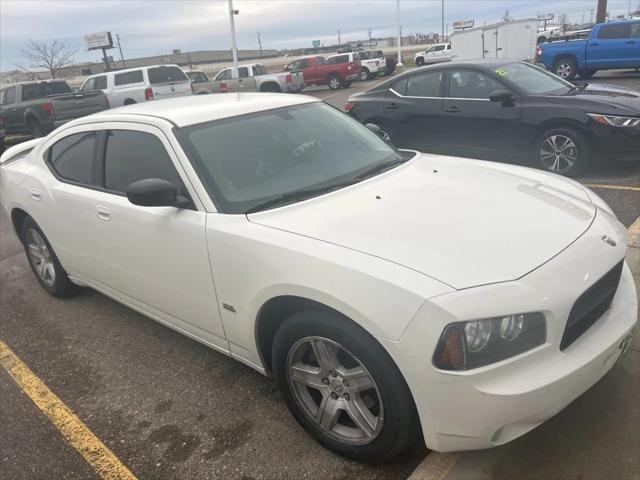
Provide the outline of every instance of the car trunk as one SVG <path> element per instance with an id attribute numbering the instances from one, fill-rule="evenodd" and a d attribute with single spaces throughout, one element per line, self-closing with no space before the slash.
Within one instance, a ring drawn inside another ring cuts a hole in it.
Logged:
<path id="1" fill-rule="evenodd" d="M 154 99 L 159 99 L 176 97 L 190 95 L 192 94 L 191 83 L 186 75 L 180 68 L 173 66 L 161 66 L 148 69 L 148 75 L 152 90 Z"/>
<path id="2" fill-rule="evenodd" d="M 67 95 L 58 95 L 50 97 L 56 121 L 57 120 L 68 120 L 77 118 L 101 111 L 107 108 L 105 97 L 101 91 L 90 91 L 86 92 L 81 92 L 71 93 Z"/>

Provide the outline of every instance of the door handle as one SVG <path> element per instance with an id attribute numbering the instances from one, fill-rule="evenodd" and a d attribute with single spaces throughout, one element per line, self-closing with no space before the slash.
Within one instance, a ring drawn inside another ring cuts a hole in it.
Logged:
<path id="1" fill-rule="evenodd" d="M 590 46 L 592 47 L 596 47 L 600 44 L 596 43 L 591 43 Z"/>
<path id="2" fill-rule="evenodd" d="M 387 109 L 398 109 L 399 107 L 399 105 L 397 103 L 393 102 L 392 103 L 388 103 L 386 106 Z"/>
<path id="3" fill-rule="evenodd" d="M 461 109 L 456 106 L 452 106 L 446 109 L 445 110 L 446 113 L 458 113 L 462 111 Z"/>
<path id="4" fill-rule="evenodd" d="M 98 205 L 96 208 L 97 217 L 102 220 L 105 221 L 110 221 L 110 211 L 108 208 L 101 206 Z"/>
<path id="5" fill-rule="evenodd" d="M 34 200 L 40 201 L 41 199 L 41 192 L 40 190 L 36 188 L 32 188 L 30 191 L 31 195 Z"/>
<path id="6" fill-rule="evenodd" d="M 636 42 L 632 40 L 630 40 L 625 43 L 627 44 L 635 44 Z"/>

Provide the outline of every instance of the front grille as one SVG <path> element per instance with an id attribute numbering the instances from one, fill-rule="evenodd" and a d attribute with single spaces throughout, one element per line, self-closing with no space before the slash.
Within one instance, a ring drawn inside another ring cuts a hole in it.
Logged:
<path id="1" fill-rule="evenodd" d="M 563 336 L 560 345 L 560 350 L 564 350 L 574 342 L 590 328 L 609 308 L 612 302 L 618 287 L 623 267 L 624 261 L 622 261 L 601 278 L 581 295 L 574 304 L 569 315 Z"/>

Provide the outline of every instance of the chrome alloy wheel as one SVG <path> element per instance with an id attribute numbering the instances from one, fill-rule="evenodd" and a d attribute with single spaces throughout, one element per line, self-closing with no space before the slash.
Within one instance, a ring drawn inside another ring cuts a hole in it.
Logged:
<path id="1" fill-rule="evenodd" d="M 556 70 L 555 73 L 560 77 L 565 79 L 570 77 L 571 76 L 573 72 L 573 68 L 571 64 L 564 62 L 562 62 L 556 66 Z"/>
<path id="2" fill-rule="evenodd" d="M 373 441 L 379 434 L 383 425 L 383 406 L 382 399 L 376 384 L 371 375 L 357 358 L 334 341 L 320 337 L 305 337 L 295 343 L 287 355 L 287 380 L 291 391 L 297 403 L 307 418 L 326 434 L 340 442 L 353 445 L 364 445 Z"/>
<path id="3" fill-rule="evenodd" d="M 558 134 L 549 136 L 543 141 L 540 153 L 540 160 L 547 169 L 553 172 L 565 172 L 572 168 L 578 158 L 578 149 L 574 141 L 567 136 Z"/>
<path id="4" fill-rule="evenodd" d="M 389 134 L 389 133 L 382 129 L 380 129 L 379 134 L 380 138 L 384 140 L 386 142 L 391 143 L 391 137 Z"/>
<path id="5" fill-rule="evenodd" d="M 338 77 L 334 76 L 329 81 L 329 87 L 332 89 L 338 89 L 340 86 L 341 81 L 340 80 Z"/>
<path id="6" fill-rule="evenodd" d="M 34 229 L 29 228 L 27 232 L 26 238 L 28 253 L 35 271 L 42 282 L 50 288 L 54 285 L 56 277 L 52 256 L 45 242 L 39 233 Z"/>

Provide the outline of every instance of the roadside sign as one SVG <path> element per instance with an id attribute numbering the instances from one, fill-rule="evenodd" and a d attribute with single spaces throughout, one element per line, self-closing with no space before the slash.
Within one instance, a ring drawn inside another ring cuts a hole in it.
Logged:
<path id="1" fill-rule="evenodd" d="M 319 48 L 321 44 L 321 41 L 319 40 L 313 40 L 312 44 L 314 48 Z"/>
<path id="2" fill-rule="evenodd" d="M 538 21 L 545 21 L 552 20 L 554 19 L 554 15 L 553 13 L 550 13 L 546 14 L 539 14 L 537 18 L 538 18 Z"/>
<path id="3" fill-rule="evenodd" d="M 455 30 L 459 30 L 470 29 L 474 27 L 474 20 L 466 20 L 464 21 L 457 21 L 453 22 L 453 29 Z"/>
<path id="4" fill-rule="evenodd" d="M 99 32 L 85 35 L 85 42 L 88 50 L 103 49 L 108 49 L 113 48 L 113 43 L 112 39 L 111 32 Z"/>

